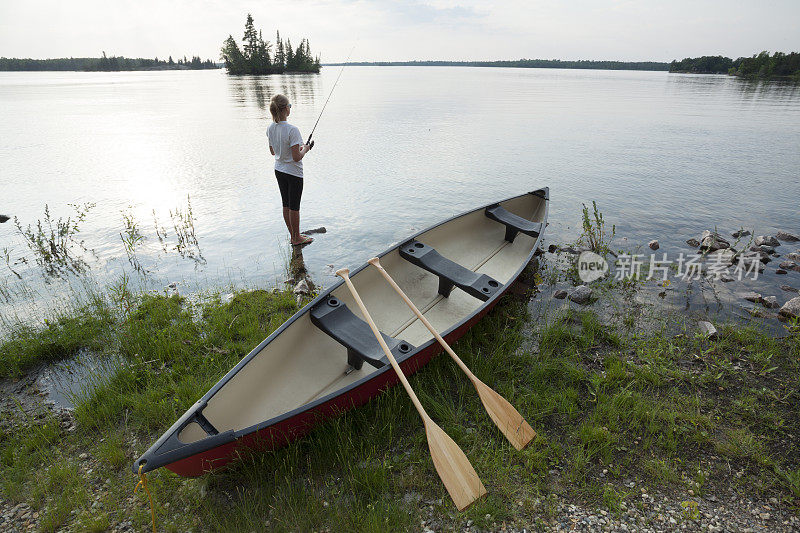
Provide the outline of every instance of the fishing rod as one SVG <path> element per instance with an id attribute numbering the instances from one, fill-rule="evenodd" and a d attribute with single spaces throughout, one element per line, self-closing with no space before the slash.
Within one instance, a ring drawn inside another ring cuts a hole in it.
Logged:
<path id="1" fill-rule="evenodd" d="M 352 52 L 356 46 L 353 45 L 347 58 L 341 69 L 339 74 L 329 94 L 313 128 L 306 143 L 307 145 L 311 145 L 312 139 L 313 134 L 329 101 L 338 82 L 345 68 L 349 62 Z"/>

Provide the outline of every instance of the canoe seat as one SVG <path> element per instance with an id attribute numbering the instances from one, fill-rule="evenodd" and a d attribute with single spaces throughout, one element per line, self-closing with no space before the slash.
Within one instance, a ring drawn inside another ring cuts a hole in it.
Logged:
<path id="1" fill-rule="evenodd" d="M 542 224 L 538 222 L 533 222 L 511 213 L 503 208 L 499 204 L 495 204 L 485 209 L 485 215 L 489 218 L 505 225 L 506 229 L 505 240 L 509 242 L 513 242 L 517 234 L 521 232 L 532 237 L 537 238 L 542 230 Z"/>
<path id="2" fill-rule="evenodd" d="M 502 284 L 487 275 L 474 272 L 442 256 L 434 248 L 416 240 L 412 239 L 399 247 L 400 256 L 412 263 L 438 276 L 439 280 L 438 293 L 447 298 L 455 285 L 456 286 L 473 296 L 485 302 L 498 291 Z"/>
<path id="3" fill-rule="evenodd" d="M 365 361 L 377 368 L 390 364 L 368 324 L 357 316 L 342 302 L 337 298 L 329 296 L 311 309 L 310 316 L 312 323 L 335 340 L 347 348 L 347 363 L 356 370 L 361 369 Z M 382 333 L 383 338 L 393 355 L 397 359 L 413 350 L 414 346 L 405 341 L 393 338 Z"/>

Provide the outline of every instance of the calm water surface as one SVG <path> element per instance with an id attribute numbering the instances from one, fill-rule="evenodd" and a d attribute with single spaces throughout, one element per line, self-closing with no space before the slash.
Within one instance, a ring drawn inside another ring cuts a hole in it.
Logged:
<path id="1" fill-rule="evenodd" d="M 800 230 L 800 87 L 773 83 L 750 83 L 724 76 L 693 76 L 651 72 L 431 67 L 347 67 L 315 134 L 316 146 L 304 161 L 306 178 L 301 215 L 303 228 L 327 227 L 302 254 L 313 278 L 327 286 L 334 280 L 331 267 L 356 266 L 415 231 L 472 207 L 548 185 L 552 199 L 548 236 L 551 242 L 576 238 L 581 204 L 596 199 L 608 222 L 633 243 L 658 238 L 664 250 L 685 250 L 684 240 L 714 226 L 729 232 L 742 226 L 763 233 Z M 328 67 L 318 76 L 227 77 L 222 71 L 93 73 L 0 73 L 0 213 L 16 215 L 24 226 L 42 219 L 45 203 L 56 217 L 70 215 L 69 203 L 96 203 L 81 225 L 80 237 L 95 254 L 87 256 L 92 280 L 102 285 L 129 273 L 134 282 L 157 288 L 176 280 L 188 290 L 232 284 L 267 285 L 282 279 L 289 248 L 265 134 L 269 121 L 268 98 L 281 91 L 293 101 L 291 121 L 307 136 L 339 71 Z M 19 280 L 0 257 L 0 314 L 33 317 L 82 285 L 80 279 L 47 280 L 35 264 L 16 264 Z M 170 212 L 186 208 L 190 196 L 196 236 L 204 262 L 183 258 L 171 248 L 175 237 Z M 133 218 L 143 236 L 136 257 L 150 273 L 144 277 L 134 272 L 122 243 L 123 212 Z M 10 222 L 0 226 L 0 252 L 6 249 L 12 263 L 31 255 Z M 167 253 L 156 235 L 154 218 L 167 232 Z"/>

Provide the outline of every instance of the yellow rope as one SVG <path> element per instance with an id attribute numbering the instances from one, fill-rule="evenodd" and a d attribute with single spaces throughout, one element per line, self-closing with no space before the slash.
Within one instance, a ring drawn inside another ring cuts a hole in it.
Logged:
<path id="1" fill-rule="evenodd" d="M 155 516 L 155 511 L 152 496 L 148 488 L 146 474 L 142 473 L 143 464 L 140 464 L 138 474 L 140 479 L 136 486 L 134 490 L 135 495 L 140 486 L 142 486 L 146 492 L 149 498 L 152 520 L 153 533 L 157 533 L 156 527 Z"/>

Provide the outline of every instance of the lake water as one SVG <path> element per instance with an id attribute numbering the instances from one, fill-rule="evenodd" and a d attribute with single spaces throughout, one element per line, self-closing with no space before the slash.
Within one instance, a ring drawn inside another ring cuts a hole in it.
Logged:
<path id="1" fill-rule="evenodd" d="M 304 161 L 306 178 L 301 214 L 303 228 L 327 227 L 302 253 L 312 278 L 326 286 L 334 282 L 333 267 L 355 266 L 416 231 L 461 211 L 547 185 L 551 188 L 550 241 L 572 240 L 579 234 L 580 205 L 596 200 L 605 217 L 629 243 L 660 239 L 663 251 L 686 250 L 685 240 L 715 226 L 726 232 L 745 226 L 760 234 L 783 230 L 800 233 L 800 86 L 774 83 L 752 83 L 725 76 L 697 76 L 650 72 L 440 67 L 347 67 L 314 135 L 316 146 Z M 271 285 L 283 279 L 289 248 L 265 134 L 269 121 L 268 98 L 281 91 L 294 103 L 290 120 L 307 137 L 340 70 L 331 66 L 318 75 L 229 78 L 223 71 L 88 73 L 0 73 L 0 214 L 16 215 L 23 227 L 43 218 L 46 203 L 55 218 L 71 214 L 70 204 L 95 203 L 79 227 L 92 283 L 116 282 L 125 271 L 134 283 L 158 288 L 177 281 L 182 292 L 208 287 Z M 43 274 L 11 222 L 0 225 L 0 253 L 5 249 L 18 278 L 0 257 L 0 314 L 38 317 L 58 299 L 67 298 L 85 282 L 75 275 L 53 280 Z M 137 274 L 123 246 L 124 214 L 142 236 L 135 257 L 148 275 Z M 191 199 L 193 234 L 186 224 L 187 196 Z M 178 241 L 178 230 L 198 244 Z"/>

